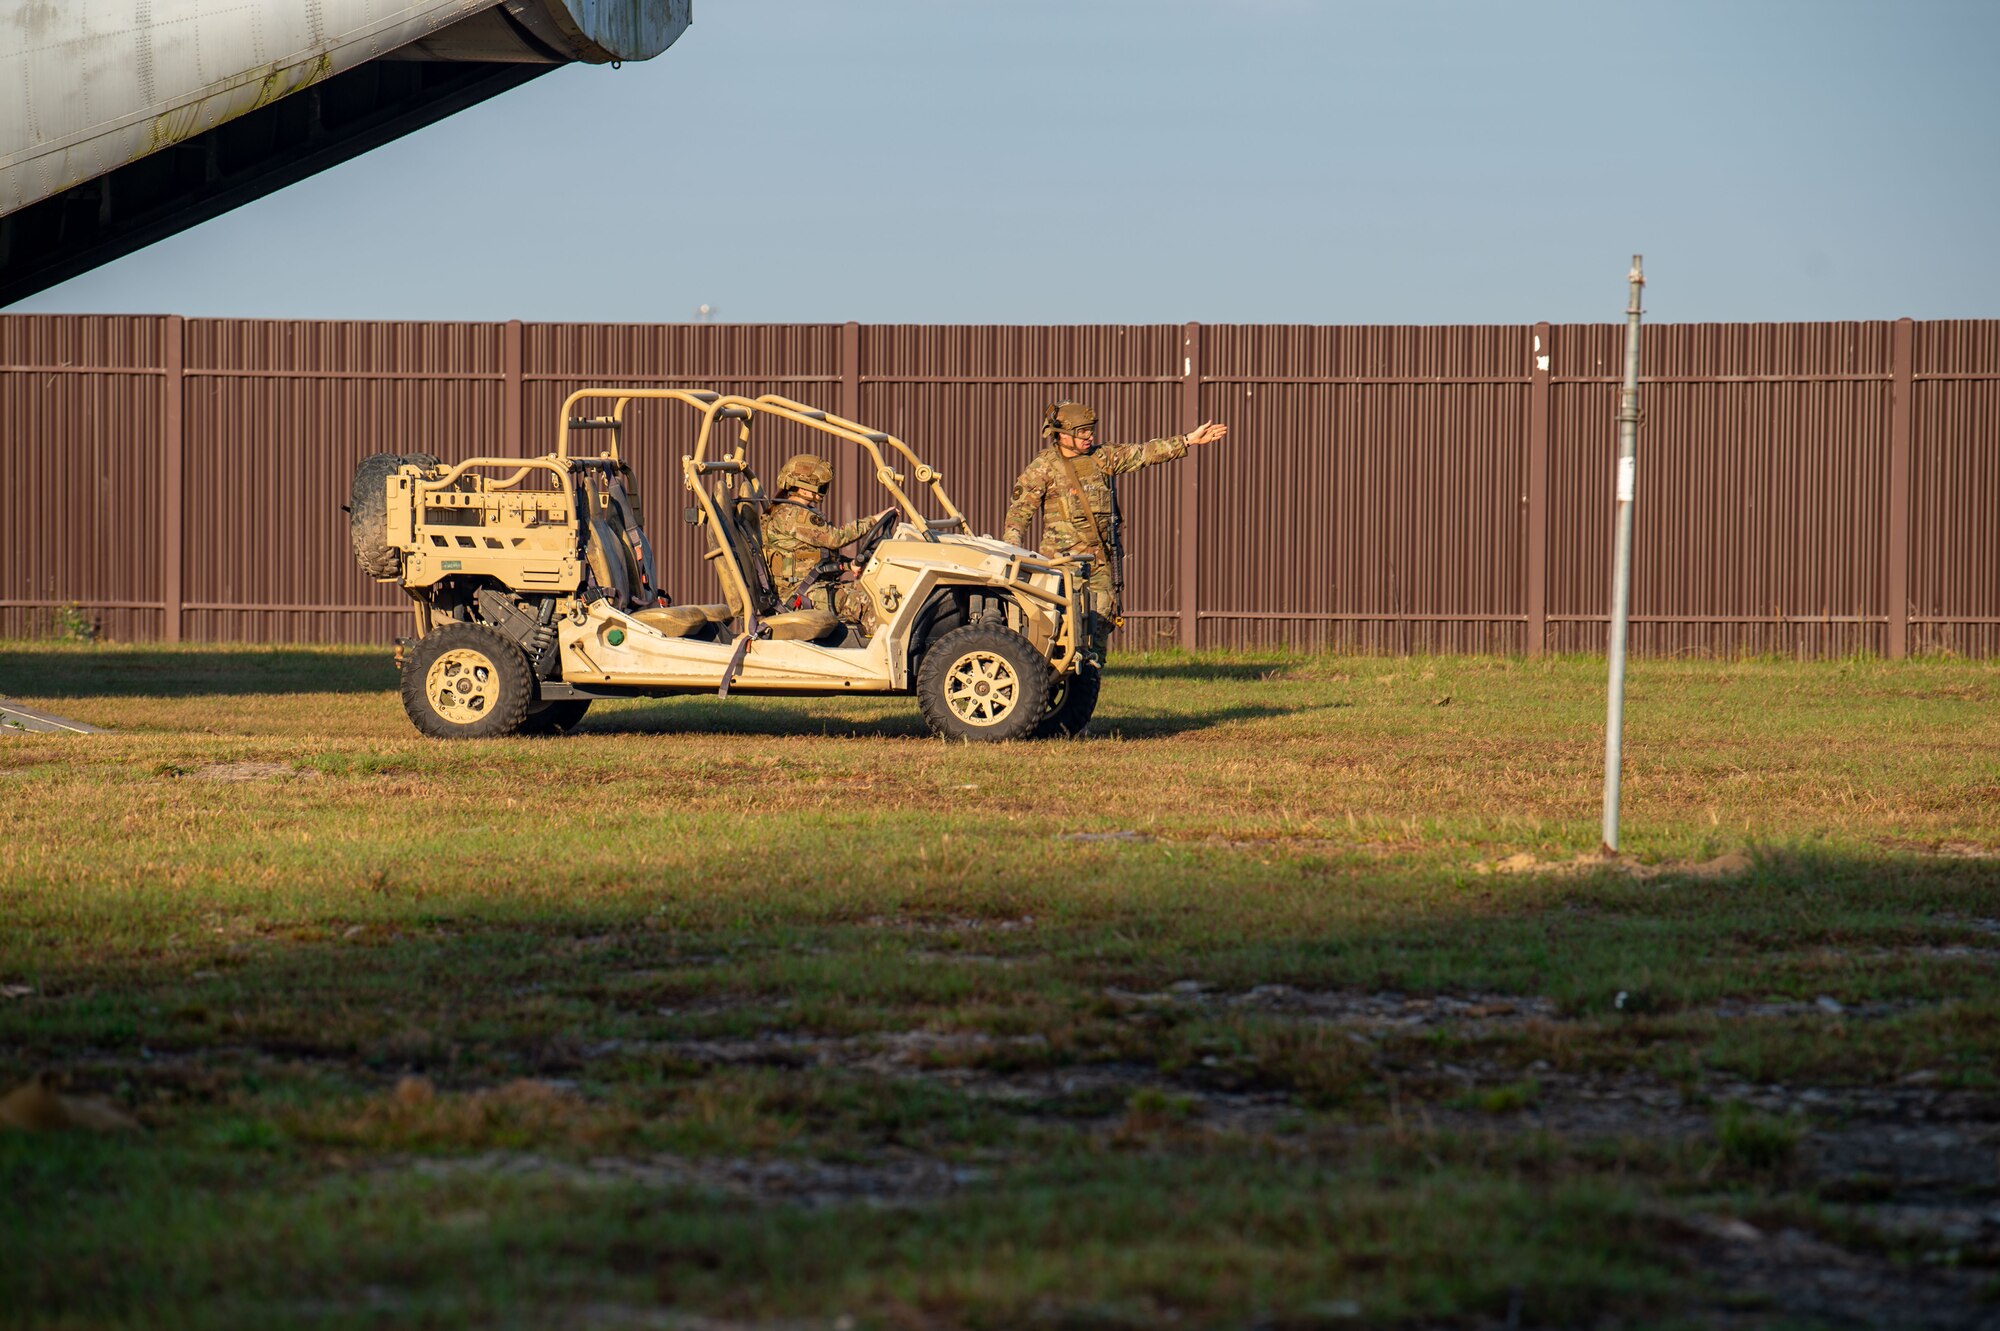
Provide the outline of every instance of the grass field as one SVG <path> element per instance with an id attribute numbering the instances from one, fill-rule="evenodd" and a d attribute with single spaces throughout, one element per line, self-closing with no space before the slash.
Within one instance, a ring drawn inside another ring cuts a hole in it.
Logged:
<path id="1" fill-rule="evenodd" d="M 384 652 L 311 649 L 155 649 L 18 643 L 0 650 L 0 692 L 115 732 L 0 740 L 0 1092 L 31 1079 L 136 1122 L 131 1131 L 0 1132 L 0 1321 L 22 1326 L 1071 1327 L 2000 1326 L 2000 666 L 1970 662 L 1638 662 L 1631 673 L 1625 863 L 1596 863 L 1604 666 L 1600 661 L 1146 656 L 1116 660 L 1090 740 L 971 748 L 926 738 L 911 700 L 600 703 L 576 737 L 453 745 L 418 739 L 398 709 Z"/>

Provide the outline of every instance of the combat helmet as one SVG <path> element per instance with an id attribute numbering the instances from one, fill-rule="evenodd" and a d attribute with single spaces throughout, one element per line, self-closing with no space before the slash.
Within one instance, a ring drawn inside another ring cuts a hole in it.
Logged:
<path id="1" fill-rule="evenodd" d="M 794 487 L 812 489 L 823 493 L 831 484 L 833 477 L 832 466 L 825 460 L 811 453 L 799 453 L 786 460 L 776 477 L 776 490 L 781 495 Z"/>
<path id="2" fill-rule="evenodd" d="M 1096 410 L 1084 404 L 1066 400 L 1051 405 L 1045 413 L 1041 430 L 1042 437 L 1053 440 L 1060 433 L 1070 433 L 1094 427 L 1097 419 Z"/>

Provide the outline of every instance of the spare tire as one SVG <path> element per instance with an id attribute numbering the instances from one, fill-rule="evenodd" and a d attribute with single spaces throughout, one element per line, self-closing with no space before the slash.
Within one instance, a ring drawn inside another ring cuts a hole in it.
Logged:
<path id="1" fill-rule="evenodd" d="M 368 576 L 380 580 L 394 580 L 401 575 L 401 552 L 387 543 L 386 520 L 386 482 L 403 464 L 434 468 L 440 461 L 432 455 L 379 453 L 366 457 L 358 464 L 352 482 L 349 511 L 351 544 L 359 566 Z"/>

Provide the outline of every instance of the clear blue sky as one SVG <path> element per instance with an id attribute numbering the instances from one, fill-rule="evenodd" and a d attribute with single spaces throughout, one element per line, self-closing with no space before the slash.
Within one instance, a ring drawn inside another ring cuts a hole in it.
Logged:
<path id="1" fill-rule="evenodd" d="M 1412 0 L 695 0 L 694 26 L 661 58 L 621 69 L 572 67 L 12 308 L 300 317 L 679 321 L 709 302 L 724 321 L 1491 323 L 1617 320 L 1630 254 L 1647 256 L 1649 318 L 1665 321 L 2000 317 L 2000 0 L 1708 0 L 1485 3 Z"/>

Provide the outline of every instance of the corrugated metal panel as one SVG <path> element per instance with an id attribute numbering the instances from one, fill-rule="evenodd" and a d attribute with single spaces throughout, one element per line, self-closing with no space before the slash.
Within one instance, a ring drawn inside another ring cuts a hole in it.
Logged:
<path id="1" fill-rule="evenodd" d="M 1684 325 L 1647 328 L 1642 337 L 1642 409 L 1635 531 L 1632 651 L 1646 653 L 1771 651 L 1822 654 L 1885 649 L 1884 550 L 1891 395 L 1888 324 L 1796 325 Z M 1604 650 L 1610 585 L 1617 382 L 1624 333 L 1617 327 L 1557 327 L 1552 332 L 1549 643 L 1552 650 Z"/>
<path id="2" fill-rule="evenodd" d="M 2000 656 L 2000 322 L 1949 321 L 1915 326 L 1911 481 L 1910 574 L 1912 650 L 1947 651 L 1972 656 Z"/>
<path id="3" fill-rule="evenodd" d="M 186 636 L 195 640 L 310 641 L 385 641 L 409 631 L 409 602 L 397 589 L 367 580 L 350 557 L 344 505 L 355 463 L 371 452 L 428 452 L 449 460 L 499 449 L 502 389 L 498 327 L 460 324 L 191 320 L 186 324 L 185 455 Z"/>
<path id="4" fill-rule="evenodd" d="M 1181 327 L 929 327 L 406 324 L 0 316 L 1 634 L 43 633 L 55 603 L 82 605 L 116 638 L 154 638 L 168 626 L 170 510 L 183 529 L 187 637 L 276 641 L 381 640 L 406 631 L 406 602 L 353 569 L 340 510 L 353 463 L 370 451 L 529 454 L 550 448 L 561 398 L 576 385 L 628 383 L 782 392 L 894 430 L 939 466 L 976 531 L 998 530 L 1013 476 L 1035 450 L 1042 409 L 1062 396 L 1093 402 L 1118 441 L 1181 432 L 1193 413 L 1229 422 L 1231 439 L 1185 463 L 1151 469 L 1124 482 L 1129 544 L 1127 646 L 1180 641 L 1186 612 L 1200 610 L 1200 644 L 1520 651 L 1531 641 L 1531 569 L 1543 564 L 1550 649 L 1601 649 L 1610 560 L 1612 422 L 1622 329 L 1616 325 L 1550 328 L 1542 373 L 1530 328 L 1215 327 L 1198 330 L 1190 357 Z M 1634 649 L 1646 652 L 1887 650 L 1898 588 L 1907 587 L 1911 647 L 2000 654 L 2000 322 L 1651 326 L 1646 330 Z M 691 439 L 691 413 L 642 405 L 628 443 L 671 594 L 684 601 L 717 595 L 681 513 L 678 459 Z M 829 506 L 841 518 L 881 506 L 853 459 L 832 450 L 843 475 Z M 792 427 L 761 428 L 751 454 L 761 471 L 820 439 Z M 1199 606 L 1189 604 L 1182 568 L 1194 568 Z M 169 494 L 179 456 L 182 501 Z"/>
<path id="5" fill-rule="evenodd" d="M 30 367 L 110 372 L 121 369 L 159 370 L 162 366 L 161 339 L 164 317 L 150 316 L 0 315 L 0 371 L 11 372 Z"/>
<path id="6" fill-rule="evenodd" d="M 160 319 L 119 316 L 0 316 L 0 493 L 0 637 L 39 636 L 53 631 L 57 606 L 74 606 L 104 635 L 118 640 L 149 639 L 160 635 L 161 429 Z"/>
<path id="7" fill-rule="evenodd" d="M 1464 327 L 1426 329 L 1208 327 L 1202 330 L 1202 415 L 1229 424 L 1232 434 L 1199 458 L 1201 645 L 1331 647 L 1394 651 L 1519 651 L 1525 646 L 1523 563 L 1529 332 L 1520 328 Z"/>

